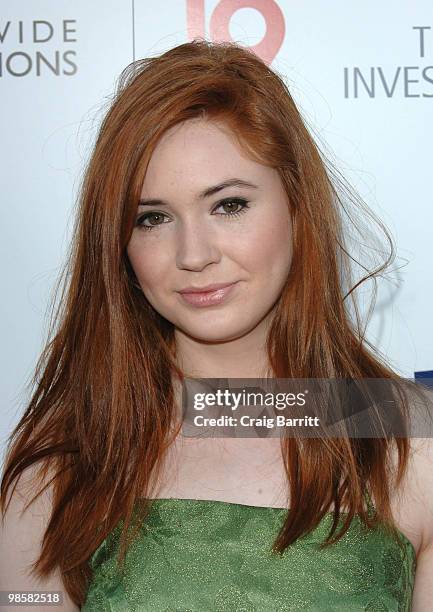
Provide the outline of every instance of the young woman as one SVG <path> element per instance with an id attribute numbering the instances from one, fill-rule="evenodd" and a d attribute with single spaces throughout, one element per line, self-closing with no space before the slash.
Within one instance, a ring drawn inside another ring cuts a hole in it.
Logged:
<path id="1" fill-rule="evenodd" d="M 63 610 L 240 610 L 428 611 L 433 602 L 433 452 L 430 440 L 394 436 L 362 438 L 204 438 L 182 436 L 182 381 L 186 378 L 379 378 L 398 383 L 399 378 L 365 339 L 357 315 L 351 264 L 344 226 L 349 209 L 316 145 L 307 130 L 283 80 L 252 53 L 233 44 L 196 41 L 178 46 L 158 57 L 136 61 L 122 74 L 118 93 L 101 127 L 83 184 L 71 259 L 69 285 L 55 317 L 56 327 L 36 369 L 34 397 L 9 442 L 2 482 L 3 537 L 1 547 L 1 589 L 63 591 Z M 402 418 L 410 413 L 410 399 L 402 393 L 399 409 Z M 366 275 L 373 280 L 393 257 Z M 365 227 L 375 218 L 363 208 Z M 360 203 L 349 190 L 348 202 Z"/>

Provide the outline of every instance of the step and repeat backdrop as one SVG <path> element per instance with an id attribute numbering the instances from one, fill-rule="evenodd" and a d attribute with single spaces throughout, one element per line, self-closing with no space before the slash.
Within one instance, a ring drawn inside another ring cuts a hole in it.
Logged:
<path id="1" fill-rule="evenodd" d="M 430 0 L 388 2 L 328 0 L 163 0 L 74 0 L 0 0 L 1 239 L 2 294 L 0 323 L 2 328 L 0 449 L 29 399 L 25 388 L 45 340 L 48 304 L 69 244 L 78 188 L 100 122 L 109 105 L 120 71 L 134 59 L 156 55 L 198 36 L 213 40 L 233 40 L 249 47 L 287 79 L 292 95 L 318 144 L 375 213 L 384 221 L 395 241 L 398 255 L 391 273 L 378 284 L 377 304 L 366 335 L 384 353 L 397 371 L 406 377 L 433 377 L 432 305 L 433 301 L 433 203 L 431 194 L 433 117 L 433 12 Z"/>

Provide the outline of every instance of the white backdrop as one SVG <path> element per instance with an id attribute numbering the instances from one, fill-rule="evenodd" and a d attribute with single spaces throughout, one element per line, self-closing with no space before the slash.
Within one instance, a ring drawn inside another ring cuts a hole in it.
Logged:
<path id="1" fill-rule="evenodd" d="M 367 335 L 389 357 L 396 370 L 407 377 L 433 369 L 432 313 L 433 308 L 431 158 L 433 106 L 433 14 L 431 1 L 379 3 L 368 0 L 348 3 L 341 0 L 206 0 L 74 0 L 0 0 L 1 197 L 2 335 L 1 365 L 0 448 L 29 401 L 24 386 L 32 372 L 46 333 L 46 308 L 69 243 L 78 185 L 100 121 L 108 106 L 119 72 L 134 59 L 155 55 L 199 35 L 213 40 L 230 38 L 252 48 L 288 79 L 292 94 L 315 138 L 369 205 L 381 217 L 395 238 L 400 269 L 392 283 L 380 283 L 377 308 Z"/>

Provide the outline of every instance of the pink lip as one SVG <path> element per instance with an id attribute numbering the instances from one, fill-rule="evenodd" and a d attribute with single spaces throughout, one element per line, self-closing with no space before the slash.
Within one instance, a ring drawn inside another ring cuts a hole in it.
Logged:
<path id="1" fill-rule="evenodd" d="M 181 293 L 189 293 L 187 294 L 194 293 L 200 293 L 212 291 L 226 287 L 231 285 L 235 283 L 214 283 L 201 287 L 196 287 L 190 286 L 183 289 L 178 292 Z"/>
<path id="2" fill-rule="evenodd" d="M 232 290 L 237 283 L 237 280 L 236 282 L 229 284 L 210 285 L 206 290 L 194 288 L 187 288 L 179 292 L 183 300 L 192 305 L 198 307 L 204 307 L 214 305 L 221 303 Z"/>

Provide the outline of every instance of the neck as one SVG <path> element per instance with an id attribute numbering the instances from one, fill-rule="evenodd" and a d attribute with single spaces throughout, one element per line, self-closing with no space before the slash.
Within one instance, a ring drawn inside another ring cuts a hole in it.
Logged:
<path id="1" fill-rule="evenodd" d="M 253 330 L 240 337 L 226 341 L 212 342 L 198 340 L 179 330 L 175 331 L 177 361 L 180 367 L 187 377 L 200 378 L 264 378 L 271 377 L 271 370 L 266 349 L 267 324 L 262 321 L 263 325 L 258 326 Z"/>

